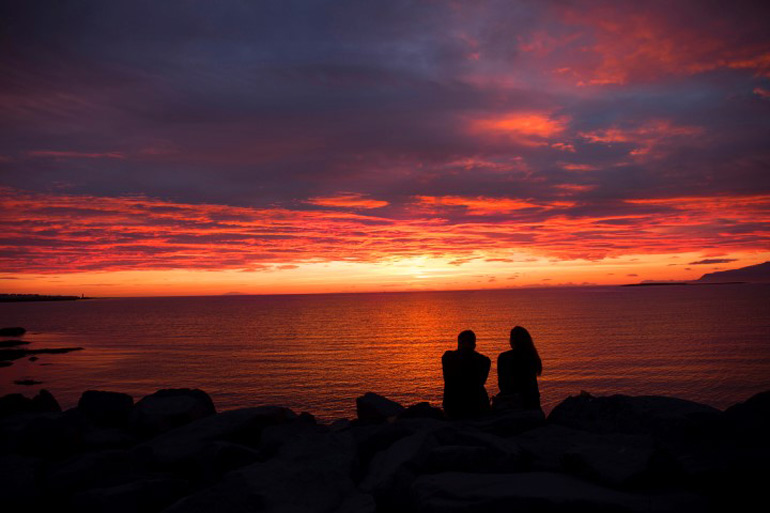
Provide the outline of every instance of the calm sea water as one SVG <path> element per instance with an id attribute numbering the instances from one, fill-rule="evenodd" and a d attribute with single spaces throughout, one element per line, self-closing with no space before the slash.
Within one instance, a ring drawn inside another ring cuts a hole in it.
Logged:
<path id="1" fill-rule="evenodd" d="M 611 287 L 412 293 L 94 299 L 87 301 L 0 304 L 0 326 L 24 326 L 32 348 L 82 346 L 86 350 L 62 355 L 41 355 L 37 363 L 19 359 L 12 367 L 0 368 L 0 393 L 34 393 L 40 388 L 50 389 L 65 408 L 75 404 L 81 392 L 88 389 L 123 391 L 137 398 L 163 387 L 197 387 L 209 392 L 220 410 L 262 404 L 280 404 L 327 419 L 354 415 L 355 397 L 371 390 L 408 405 L 425 400 L 440 406 L 442 390 L 441 354 L 455 347 L 458 332 L 472 328 L 478 336 L 478 350 L 493 359 L 508 348 L 507 337 L 511 327 L 518 324 L 530 329 L 543 360 L 544 372 L 539 384 L 546 411 L 568 396 L 579 392 L 674 395 L 724 408 L 770 387 L 770 284 L 675 287 Z M 498 392 L 495 364 L 487 384 L 490 395 Z M 44 384 L 30 388 L 13 384 L 17 379 L 36 379 Z"/>

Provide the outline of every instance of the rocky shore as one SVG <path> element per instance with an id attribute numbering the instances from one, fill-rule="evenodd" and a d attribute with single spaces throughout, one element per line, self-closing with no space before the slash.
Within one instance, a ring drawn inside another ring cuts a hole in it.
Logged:
<path id="1" fill-rule="evenodd" d="M 770 392 L 759 394 L 724 411 L 672 397 L 593 396 L 587 393 L 567 398 L 546 417 L 540 412 L 498 412 L 477 420 L 447 421 L 441 410 L 426 403 L 405 407 L 371 392 L 357 399 L 358 418 L 323 424 L 307 413 L 298 414 L 281 406 L 260 406 L 217 413 L 211 398 L 199 389 L 160 390 L 136 402 L 125 393 L 85 391 L 76 407 L 62 412 L 55 398 L 43 389 L 32 399 L 16 393 L 0 398 L 0 495 L 4 511 L 163 512 L 326 512 L 351 513 L 396 512 L 663 512 L 764 510 L 770 451 Z"/>

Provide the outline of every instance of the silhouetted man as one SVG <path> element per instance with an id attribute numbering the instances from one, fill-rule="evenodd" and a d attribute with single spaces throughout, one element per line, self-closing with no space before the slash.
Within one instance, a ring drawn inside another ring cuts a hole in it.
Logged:
<path id="1" fill-rule="evenodd" d="M 479 416 L 489 410 L 489 397 L 484 386 L 490 370 L 491 362 L 489 358 L 475 351 L 476 343 L 476 337 L 473 331 L 467 330 L 458 334 L 458 349 L 454 351 L 446 351 L 442 357 L 442 363 L 444 382 L 444 394 L 443 405 L 446 415 L 451 418 L 467 418 Z"/>

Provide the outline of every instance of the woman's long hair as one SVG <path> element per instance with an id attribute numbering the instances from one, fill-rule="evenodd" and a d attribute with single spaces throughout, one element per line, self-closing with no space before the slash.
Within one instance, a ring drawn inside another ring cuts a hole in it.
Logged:
<path id="1" fill-rule="evenodd" d="M 510 340 L 512 348 L 516 355 L 529 362 L 536 371 L 537 375 L 542 375 L 542 363 L 537 350 L 534 345 L 533 340 L 528 330 L 520 326 L 515 326 L 511 331 L 510 336 Z"/>

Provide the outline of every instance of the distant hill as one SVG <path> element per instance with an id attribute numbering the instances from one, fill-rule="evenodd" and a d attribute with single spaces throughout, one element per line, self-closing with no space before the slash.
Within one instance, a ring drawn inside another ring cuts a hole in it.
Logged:
<path id="1" fill-rule="evenodd" d="M 704 274 L 702 277 L 695 281 L 695 283 L 709 283 L 732 282 L 770 282 L 770 261 L 764 263 L 745 267 L 737 269 L 716 272 Z"/>

